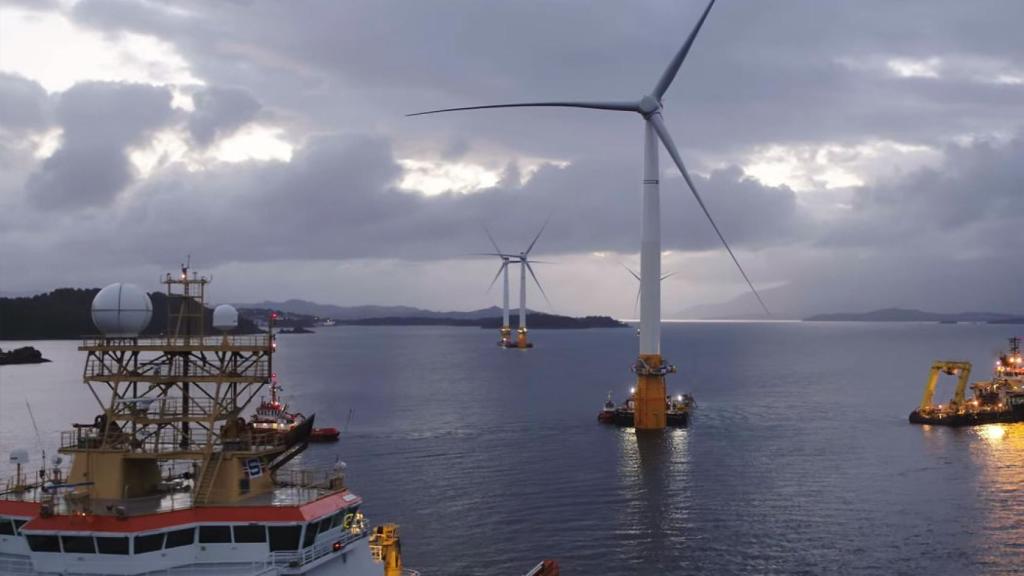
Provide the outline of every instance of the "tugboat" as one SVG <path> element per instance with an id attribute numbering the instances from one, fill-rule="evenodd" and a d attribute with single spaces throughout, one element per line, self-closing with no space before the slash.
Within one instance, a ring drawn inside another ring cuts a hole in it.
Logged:
<path id="1" fill-rule="evenodd" d="M 949 426 L 953 427 L 1000 423 L 1024 422 L 1024 356 L 1021 352 L 1021 338 L 1010 338 L 1008 352 L 1001 354 L 995 364 L 995 370 L 992 380 L 971 383 L 972 398 L 968 399 L 965 394 L 972 367 L 970 362 L 938 361 L 933 364 L 919 407 L 911 412 L 908 419 L 910 423 Z M 958 381 L 953 397 L 948 404 L 933 405 L 932 400 L 938 379 L 942 374 L 957 376 Z"/>
<path id="2" fill-rule="evenodd" d="M 635 388 L 631 388 L 629 398 L 617 406 L 612 397 L 612 392 L 609 392 L 607 399 L 597 417 L 598 422 L 631 428 L 634 424 L 635 400 Z M 670 396 L 666 397 L 666 425 L 672 427 L 687 427 L 691 410 L 696 407 L 696 402 L 690 394 L 679 394 L 674 397 Z"/>
<path id="3" fill-rule="evenodd" d="M 278 391 L 283 388 L 278 384 L 276 374 L 272 374 L 270 387 L 271 395 L 269 400 L 261 399 L 261 403 L 248 423 L 249 427 L 256 432 L 275 433 L 284 435 L 302 424 L 306 419 L 302 412 L 289 413 L 287 404 L 283 404 L 278 397 Z M 340 436 L 340 431 L 332 427 L 312 428 L 309 437 L 310 442 L 337 442 Z"/>
<path id="4" fill-rule="evenodd" d="M 17 451 L 18 474 L 0 494 L 0 574 L 183 575 L 189 574 L 398 576 L 412 573 L 402 567 L 398 527 L 389 523 L 372 530 L 360 509 L 363 500 L 346 486 L 343 462 L 326 469 L 304 469 L 289 463 L 309 445 L 313 416 L 281 435 L 248 427 L 239 415 L 270 381 L 274 348 L 273 334 L 205 336 L 204 290 L 209 281 L 182 267 L 180 275 L 167 275 L 168 333 L 158 337 L 140 337 L 152 316 L 149 295 L 134 285 L 113 284 L 98 292 L 92 307 L 93 322 L 103 335 L 85 339 L 78 349 L 86 355 L 83 379 L 99 402 L 100 415 L 61 434 L 58 452 L 72 461 L 66 470 L 59 457 L 35 479 L 22 473 L 25 451 Z"/>

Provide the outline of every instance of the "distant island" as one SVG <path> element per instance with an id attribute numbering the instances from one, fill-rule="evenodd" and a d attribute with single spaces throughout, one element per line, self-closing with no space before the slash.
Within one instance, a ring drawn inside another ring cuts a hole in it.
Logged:
<path id="1" fill-rule="evenodd" d="M 251 305 L 235 304 L 241 316 L 261 323 L 273 313 L 277 314 L 276 325 L 282 328 L 305 328 L 338 325 L 362 326 L 459 326 L 491 329 L 501 327 L 501 309 L 495 306 L 478 310 L 441 312 L 405 306 L 353 306 L 347 307 L 321 304 L 300 300 L 288 300 L 283 302 L 263 302 Z M 619 328 L 628 325 L 608 316 L 573 317 L 543 313 L 527 310 L 527 327 L 538 329 L 566 329 Z M 514 327 L 516 321 L 514 311 L 512 321 Z"/>
<path id="2" fill-rule="evenodd" d="M 283 309 L 256 307 L 247 307 L 239 305 L 238 309 L 241 316 L 256 322 L 261 322 L 273 313 L 277 313 L 276 326 L 283 328 L 282 333 L 291 333 L 317 326 L 347 325 L 352 326 L 457 326 L 487 328 L 496 328 L 501 326 L 501 311 L 496 307 L 473 311 L 442 313 L 404 307 L 396 307 L 420 312 L 410 316 L 400 315 L 339 318 L 305 314 Z M 626 324 L 607 316 L 570 317 L 529 311 L 527 315 L 527 326 L 536 329 L 570 329 L 613 328 L 626 327 Z M 385 311 L 388 307 L 358 307 L 364 309 L 369 308 Z"/>
<path id="3" fill-rule="evenodd" d="M 275 326 L 285 333 L 308 334 L 313 327 L 339 325 L 371 326 L 436 325 L 496 328 L 500 326 L 501 310 L 496 307 L 470 311 L 439 312 L 404 306 L 365 306 L 345 307 L 317 304 L 299 300 L 290 300 L 282 303 L 265 302 L 258 305 L 236 305 L 239 311 L 239 326 L 231 333 L 250 334 L 265 331 L 267 319 L 276 312 Z M 91 303 L 99 289 L 60 288 L 47 293 L 26 297 L 0 297 L 0 340 L 76 339 L 98 334 L 91 318 Z M 528 327 L 539 329 L 617 328 L 627 325 L 608 316 L 590 316 L 579 318 L 528 311 Z M 150 292 L 149 296 L 153 305 L 153 317 L 142 336 L 158 336 L 167 332 L 168 306 L 175 310 L 179 300 L 162 292 Z M 205 332 L 210 335 L 220 333 L 212 328 L 212 308 L 205 309 Z"/>
<path id="4" fill-rule="evenodd" d="M 25 346 L 5 352 L 0 348 L 0 366 L 4 365 L 27 364 L 34 364 L 50 362 L 50 360 L 43 357 L 41 352 L 35 348 L 30 346 Z"/>
<path id="5" fill-rule="evenodd" d="M 0 340 L 76 339 L 98 333 L 91 319 L 91 303 L 99 289 L 60 288 L 51 292 L 30 297 L 0 298 Z M 142 336 L 155 336 L 163 334 L 167 330 L 168 306 L 177 306 L 177 299 L 160 292 L 149 293 L 153 306 L 152 320 Z M 255 323 L 245 318 L 240 318 L 238 327 L 231 333 L 248 334 L 261 332 Z M 211 335 L 220 333 L 212 329 L 212 309 L 207 307 L 205 311 L 205 332 Z"/>
<path id="6" fill-rule="evenodd" d="M 421 326 L 432 325 L 477 327 L 488 329 L 501 327 L 501 317 L 469 319 L 463 318 L 429 317 L 382 317 L 339 321 L 337 324 L 363 326 Z M 579 329 L 602 328 L 619 328 L 629 326 L 620 321 L 607 316 L 600 316 L 572 317 L 540 313 L 527 314 L 527 326 L 531 329 Z"/>
<path id="7" fill-rule="evenodd" d="M 1024 316 L 1020 316 L 1009 314 L 985 312 L 973 312 L 949 314 L 945 313 L 934 313 L 913 309 L 890 308 L 861 313 L 843 313 L 819 314 L 804 319 L 804 321 L 846 321 L 869 322 L 908 322 L 969 323 L 1009 324 L 1024 324 Z"/>

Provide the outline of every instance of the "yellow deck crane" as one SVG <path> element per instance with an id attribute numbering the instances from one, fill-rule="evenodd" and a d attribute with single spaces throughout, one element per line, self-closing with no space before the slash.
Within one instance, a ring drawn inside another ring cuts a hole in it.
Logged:
<path id="1" fill-rule="evenodd" d="M 972 366 L 970 362 L 960 361 L 936 361 L 931 368 L 919 409 L 922 412 L 929 410 L 932 406 L 932 401 L 937 383 L 941 374 L 958 376 L 957 386 L 950 407 L 959 407 L 965 404 L 965 390 L 970 377 Z"/>

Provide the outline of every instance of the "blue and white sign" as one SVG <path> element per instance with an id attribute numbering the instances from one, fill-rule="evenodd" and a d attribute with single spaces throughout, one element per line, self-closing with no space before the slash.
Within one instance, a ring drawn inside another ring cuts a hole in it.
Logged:
<path id="1" fill-rule="evenodd" d="M 255 478 L 261 476 L 262 472 L 262 469 L 259 458 L 252 458 L 247 460 L 245 464 L 246 468 L 249 478 Z"/>

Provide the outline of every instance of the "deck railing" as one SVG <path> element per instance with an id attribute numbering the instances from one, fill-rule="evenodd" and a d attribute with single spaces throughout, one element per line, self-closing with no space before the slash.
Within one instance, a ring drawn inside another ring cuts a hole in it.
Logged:
<path id="1" fill-rule="evenodd" d="M 270 346 L 270 335 L 264 334 L 220 336 L 216 335 L 201 337 L 195 336 L 186 338 L 170 336 L 132 338 L 114 338 L 98 336 L 83 337 L 82 348 L 89 349 L 124 349 L 176 347 L 195 346 L 210 348 L 215 348 L 224 346 L 238 348 L 266 348 Z"/>
<path id="2" fill-rule="evenodd" d="M 276 551 L 271 553 L 269 563 L 278 566 L 298 567 L 306 565 L 335 552 L 342 550 L 351 543 L 368 536 L 368 532 L 365 528 L 360 532 L 342 531 L 337 539 L 328 539 L 316 543 L 312 546 L 295 551 Z M 334 546 L 340 542 L 340 546 L 337 551 Z"/>
<path id="3" fill-rule="evenodd" d="M 109 430 L 105 432 L 101 429 L 89 426 L 82 426 L 61 432 L 60 449 L 67 451 L 106 449 L 124 450 L 135 453 L 152 454 L 196 453 L 205 451 L 210 435 L 208 430 L 200 426 L 191 426 L 187 438 L 178 427 L 165 427 L 157 433 L 149 434 L 146 428 L 136 434 L 115 430 Z M 246 431 L 234 438 L 219 437 L 213 439 L 225 449 L 231 451 L 258 452 L 285 447 L 286 438 L 284 435 L 274 431 L 260 432 Z"/>

